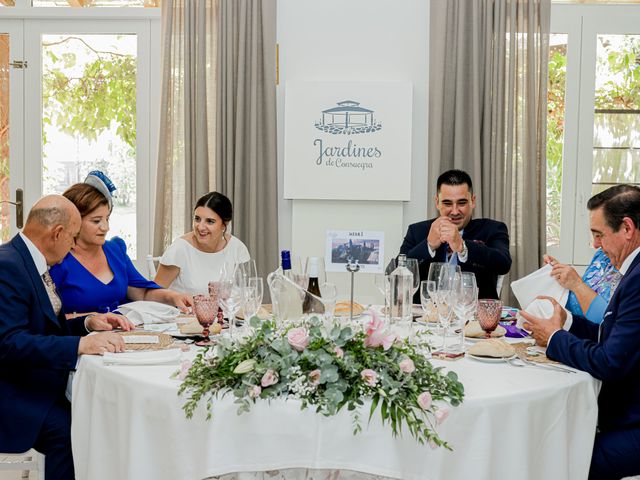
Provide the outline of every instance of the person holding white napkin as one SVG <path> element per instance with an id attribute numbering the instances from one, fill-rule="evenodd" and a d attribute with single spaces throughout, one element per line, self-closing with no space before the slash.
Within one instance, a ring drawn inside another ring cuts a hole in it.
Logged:
<path id="1" fill-rule="evenodd" d="M 595 241 L 623 276 L 607 307 L 601 324 L 597 325 L 580 316 L 568 317 L 567 313 L 558 302 L 550 298 L 555 310 L 549 318 L 542 318 L 523 311 L 519 312 L 526 320 L 524 327 L 531 331 L 538 345 L 547 347 L 546 354 L 549 358 L 586 372 L 603 382 L 598 399 L 598 422 L 589 475 L 590 480 L 618 479 L 640 474 L 640 188 L 630 185 L 616 185 L 592 197 L 587 204 L 590 214 L 590 227 Z"/>
<path id="2" fill-rule="evenodd" d="M 573 314 L 583 316 L 592 322 L 598 324 L 602 322 L 606 307 L 620 280 L 621 275 L 601 248 L 600 239 L 594 237 L 594 245 L 597 249 L 589 265 L 581 278 L 576 270 L 569 265 L 560 263 L 553 257 L 549 255 L 544 255 L 544 263 L 552 266 L 551 276 L 557 280 L 560 285 L 570 290 L 565 307 Z"/>

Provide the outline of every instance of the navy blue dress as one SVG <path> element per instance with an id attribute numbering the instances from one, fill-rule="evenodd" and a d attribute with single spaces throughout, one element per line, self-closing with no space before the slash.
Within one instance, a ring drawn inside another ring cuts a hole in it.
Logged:
<path id="1" fill-rule="evenodd" d="M 157 284 L 144 278 L 136 269 L 126 252 L 125 242 L 120 237 L 114 237 L 113 239 L 106 241 L 103 247 L 108 263 L 115 277 L 109 283 L 105 284 L 89 272 L 70 252 L 60 264 L 51 267 L 50 273 L 62 299 L 64 313 L 104 312 L 113 311 L 120 305 L 128 302 L 127 293 L 127 287 L 152 288 L 162 288 Z"/>

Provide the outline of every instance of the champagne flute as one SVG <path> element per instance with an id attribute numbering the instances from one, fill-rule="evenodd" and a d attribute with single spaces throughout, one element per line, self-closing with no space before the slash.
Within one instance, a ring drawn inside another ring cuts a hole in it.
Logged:
<path id="1" fill-rule="evenodd" d="M 443 331 L 442 334 L 443 342 L 442 351 L 446 351 L 446 336 L 447 330 L 450 324 L 453 311 L 454 298 L 453 293 L 454 281 L 456 270 L 455 266 L 448 264 L 441 266 L 436 289 L 436 295 L 439 321 Z"/>

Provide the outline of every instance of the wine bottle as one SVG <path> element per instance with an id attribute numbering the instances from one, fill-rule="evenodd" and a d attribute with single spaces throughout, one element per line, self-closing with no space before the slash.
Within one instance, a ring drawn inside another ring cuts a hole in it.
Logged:
<path id="1" fill-rule="evenodd" d="M 313 294 L 317 297 L 321 297 L 318 275 L 318 257 L 309 257 L 309 280 L 307 290 L 308 294 L 305 294 L 305 299 L 302 306 L 303 313 L 315 313 L 324 314 L 324 306 L 321 301 L 309 294 Z"/>

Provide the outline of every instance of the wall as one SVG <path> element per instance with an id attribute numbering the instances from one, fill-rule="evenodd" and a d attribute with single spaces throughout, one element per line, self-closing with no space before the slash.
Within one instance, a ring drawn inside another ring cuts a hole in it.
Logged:
<path id="1" fill-rule="evenodd" d="M 429 0 L 278 0 L 277 34 L 279 47 L 278 136 L 279 246 L 302 256 L 323 256 L 325 229 L 383 230 L 385 234 L 385 258 L 389 259 L 397 253 L 408 224 L 426 218 L 427 186 L 427 104 L 428 78 Z M 410 81 L 413 85 L 411 202 L 283 200 L 284 96 L 286 82 L 292 80 L 341 81 Z M 382 298 L 375 288 L 371 274 L 356 274 L 356 299 L 362 303 L 382 303 Z M 348 297 L 348 273 L 329 273 L 329 280 L 337 284 L 340 299 Z"/>

